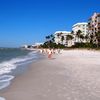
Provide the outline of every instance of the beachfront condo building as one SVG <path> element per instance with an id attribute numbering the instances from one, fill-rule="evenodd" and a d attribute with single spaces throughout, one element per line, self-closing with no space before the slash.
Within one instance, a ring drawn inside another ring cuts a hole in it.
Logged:
<path id="1" fill-rule="evenodd" d="M 97 37 L 96 36 L 98 35 L 98 36 L 100 36 L 100 13 L 95 13 L 89 18 L 89 20 L 88 20 L 88 31 L 90 35 L 90 40 L 93 41 L 93 43 L 97 43 L 98 41 L 97 41 Z M 99 35 L 98 34 L 99 34 Z M 100 38 L 100 37 L 99 37 Z"/>
<path id="2" fill-rule="evenodd" d="M 80 22 L 82 23 L 77 23 L 72 26 L 73 35 L 74 37 L 74 41 L 75 43 L 80 42 L 86 42 L 86 40 L 84 38 L 88 33 L 88 23 L 86 22 Z M 81 34 L 81 37 L 83 34 L 83 39 L 78 36 L 78 33 Z M 79 32 L 80 32 L 81 33 L 79 33 Z"/>
<path id="3" fill-rule="evenodd" d="M 68 36 L 73 37 L 71 33 L 72 32 L 66 31 L 56 31 L 54 34 L 55 39 L 55 43 L 58 44 L 62 44 L 68 47 L 72 47 L 70 46 L 74 45 L 74 42 L 72 38 L 68 38 Z"/>

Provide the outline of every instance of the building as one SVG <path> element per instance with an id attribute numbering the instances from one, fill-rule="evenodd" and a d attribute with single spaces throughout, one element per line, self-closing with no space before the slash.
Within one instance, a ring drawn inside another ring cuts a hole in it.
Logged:
<path id="1" fill-rule="evenodd" d="M 90 35 L 90 41 L 91 39 L 94 43 L 98 43 L 97 42 L 96 34 L 99 33 L 100 35 L 100 13 L 95 13 L 89 18 L 88 23 L 88 31 Z"/>
<path id="2" fill-rule="evenodd" d="M 77 38 L 77 33 L 80 29 L 82 35 L 85 36 L 88 34 L 88 23 L 84 22 L 80 22 L 82 23 L 77 23 L 72 26 L 72 29 L 74 38 L 74 42 L 86 42 L 84 38 L 82 41 L 81 40 L 78 36 Z"/>
<path id="3" fill-rule="evenodd" d="M 44 44 L 42 43 L 38 43 L 40 42 L 36 43 L 33 45 L 32 46 L 36 48 L 38 48 L 42 45 Z"/>
<path id="4" fill-rule="evenodd" d="M 28 48 L 28 45 L 22 45 L 21 48 L 26 48 L 24 49 Z"/>
<path id="5" fill-rule="evenodd" d="M 24 45 L 20 47 L 27 50 L 34 50 L 34 48 L 38 48 L 42 45 L 44 44 L 42 43 L 36 43 L 32 45 Z"/>
<path id="6" fill-rule="evenodd" d="M 55 39 L 55 43 L 58 44 L 62 44 L 69 47 L 73 45 L 74 45 L 74 43 L 72 39 L 68 40 L 67 41 L 67 36 L 70 35 L 72 35 L 71 32 L 67 31 L 56 31 L 54 34 Z"/>

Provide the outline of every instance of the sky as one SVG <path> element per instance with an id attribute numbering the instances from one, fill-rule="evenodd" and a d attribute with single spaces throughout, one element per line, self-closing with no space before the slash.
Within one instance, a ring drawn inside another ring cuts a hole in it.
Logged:
<path id="1" fill-rule="evenodd" d="M 96 12 L 100 13 L 100 0 L 0 0 L 0 47 L 20 47 L 21 45 L 28 44 L 28 45 L 33 44 L 37 42 L 44 42 L 45 40 L 45 36 L 52 34 L 56 31 L 71 31 L 72 27 L 72 25 L 78 22 L 87 22 L 90 16 L 92 16 L 94 12 Z"/>

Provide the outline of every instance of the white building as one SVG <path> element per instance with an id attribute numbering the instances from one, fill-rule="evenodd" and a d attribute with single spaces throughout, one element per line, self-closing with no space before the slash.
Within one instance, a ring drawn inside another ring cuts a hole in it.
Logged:
<path id="1" fill-rule="evenodd" d="M 43 43 L 38 43 L 40 42 L 34 44 L 37 46 L 43 45 Z"/>
<path id="2" fill-rule="evenodd" d="M 71 32 L 67 31 L 56 31 L 54 34 L 55 39 L 55 43 L 58 44 L 59 44 L 59 43 L 69 47 L 73 45 L 74 45 L 74 44 L 73 40 L 68 40 L 66 39 L 68 35 L 71 35 Z"/>
<path id="3" fill-rule="evenodd" d="M 36 43 L 31 46 L 34 48 L 36 48 L 41 47 L 39 46 L 44 44 L 42 43 Z"/>
<path id="4" fill-rule="evenodd" d="M 84 36 L 86 36 L 88 32 L 88 23 L 84 22 L 80 22 L 82 23 L 77 23 L 72 26 L 72 30 L 74 35 L 74 41 L 76 42 L 80 42 L 80 38 L 79 40 L 76 35 L 77 35 L 78 30 L 79 30 L 83 33 L 80 33 Z M 85 42 L 85 40 L 82 41 Z"/>
<path id="5" fill-rule="evenodd" d="M 34 50 L 34 48 L 38 48 L 40 45 L 43 45 L 43 43 L 36 43 L 32 45 L 25 45 L 21 46 L 21 48 L 29 50 Z"/>

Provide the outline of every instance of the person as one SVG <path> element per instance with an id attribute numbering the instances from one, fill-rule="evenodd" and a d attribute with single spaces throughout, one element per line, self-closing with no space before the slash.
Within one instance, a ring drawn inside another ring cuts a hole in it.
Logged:
<path id="1" fill-rule="evenodd" d="M 52 58 L 52 53 L 51 49 L 48 49 L 48 58 Z"/>
<path id="2" fill-rule="evenodd" d="M 40 49 L 40 53 L 43 53 L 43 49 Z"/>

